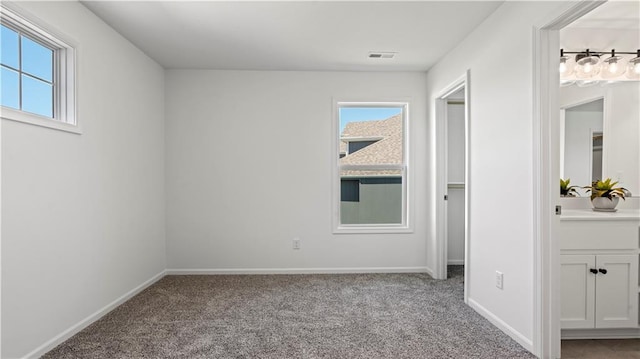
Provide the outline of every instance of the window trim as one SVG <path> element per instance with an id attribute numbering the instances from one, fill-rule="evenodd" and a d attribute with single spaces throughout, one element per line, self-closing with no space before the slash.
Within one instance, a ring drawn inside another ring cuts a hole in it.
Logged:
<path id="1" fill-rule="evenodd" d="M 76 110 L 76 47 L 75 43 L 35 17 L 13 3 L 5 3 L 1 5 L 0 21 L 3 25 L 27 35 L 30 39 L 54 51 L 53 57 L 53 81 L 54 85 L 53 96 L 54 108 L 52 118 L 8 107 L 2 106 L 0 116 L 3 120 L 9 120 L 73 133 L 81 134 L 82 132 L 78 122 Z"/>
<path id="2" fill-rule="evenodd" d="M 332 132 L 332 149 L 331 153 L 332 163 L 332 181 L 332 234 L 371 234 L 410 233 L 414 232 L 410 215 L 411 204 L 409 200 L 410 177 L 408 169 L 410 161 L 409 146 L 409 100 L 389 101 L 345 101 L 333 98 L 333 120 L 331 128 Z M 352 166 L 350 165 L 340 166 L 339 157 L 339 144 L 340 109 L 346 107 L 397 107 L 402 108 L 403 122 L 403 163 L 399 165 Z M 386 168 L 391 169 L 400 169 L 402 176 L 402 222 L 397 224 L 341 224 L 341 196 L 340 169 L 354 169 L 354 167 L 361 170 Z"/>

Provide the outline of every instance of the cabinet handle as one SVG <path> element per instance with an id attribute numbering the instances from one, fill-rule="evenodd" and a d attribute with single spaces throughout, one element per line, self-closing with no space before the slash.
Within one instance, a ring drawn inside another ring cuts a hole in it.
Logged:
<path id="1" fill-rule="evenodd" d="M 598 270 L 594 268 L 591 268 L 590 271 L 591 273 L 596 274 L 598 273 Z"/>
<path id="2" fill-rule="evenodd" d="M 607 274 L 607 270 L 602 268 L 601 269 L 600 267 L 599 272 L 603 274 Z"/>

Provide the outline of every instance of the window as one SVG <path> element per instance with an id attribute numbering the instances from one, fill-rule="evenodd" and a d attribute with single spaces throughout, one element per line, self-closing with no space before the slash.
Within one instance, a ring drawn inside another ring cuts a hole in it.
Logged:
<path id="1" fill-rule="evenodd" d="M 356 179 L 355 180 L 351 179 L 343 178 L 345 179 L 341 179 L 341 192 L 340 194 L 341 198 L 341 202 L 359 202 L 360 181 Z"/>
<path id="2" fill-rule="evenodd" d="M 334 157 L 336 161 L 336 178 L 335 209 L 335 233 L 389 232 L 394 231 L 402 232 L 409 230 L 407 223 L 407 166 L 406 139 L 407 103 L 357 103 L 337 102 L 336 123 L 337 131 Z"/>
<path id="3" fill-rule="evenodd" d="M 75 52 L 73 47 L 48 31 L 21 16 L 2 5 L 1 21 L 0 78 L 1 85 L 0 102 L 2 106 L 2 118 L 74 132 L 78 132 L 76 125 L 75 112 L 74 60 Z"/>

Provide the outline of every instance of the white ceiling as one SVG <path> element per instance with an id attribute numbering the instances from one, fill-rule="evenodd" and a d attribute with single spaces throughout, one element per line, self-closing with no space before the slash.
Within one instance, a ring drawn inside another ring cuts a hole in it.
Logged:
<path id="1" fill-rule="evenodd" d="M 568 51 L 582 51 L 588 49 L 595 51 L 609 51 L 614 48 L 619 52 L 634 52 L 640 48 L 640 1 L 636 0 L 632 1 L 610 0 L 579 19 L 560 31 L 560 47 Z"/>
<path id="2" fill-rule="evenodd" d="M 613 29 L 640 29 L 640 1 L 636 0 L 629 1 L 627 0 L 610 0 L 578 19 L 568 26 L 571 28 L 590 28 Z"/>
<path id="3" fill-rule="evenodd" d="M 471 1 L 465 2 L 445 1 L 407 2 L 390 1 L 356 2 L 315 1 L 283 2 L 260 1 L 256 2 L 212 1 L 188 2 L 126 1 L 83 1 L 84 5 L 165 68 L 228 69 L 254 70 L 373 71 L 425 71 L 451 50 L 500 5 L 503 1 Z M 394 59 L 368 59 L 369 52 L 398 52 Z"/>

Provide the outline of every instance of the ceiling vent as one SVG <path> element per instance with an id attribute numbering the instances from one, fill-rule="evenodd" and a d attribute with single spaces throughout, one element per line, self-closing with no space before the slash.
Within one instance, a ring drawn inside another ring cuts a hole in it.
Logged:
<path id="1" fill-rule="evenodd" d="M 394 52 L 370 52 L 368 56 L 369 58 L 376 59 L 391 59 L 395 57 L 396 53 Z"/>

